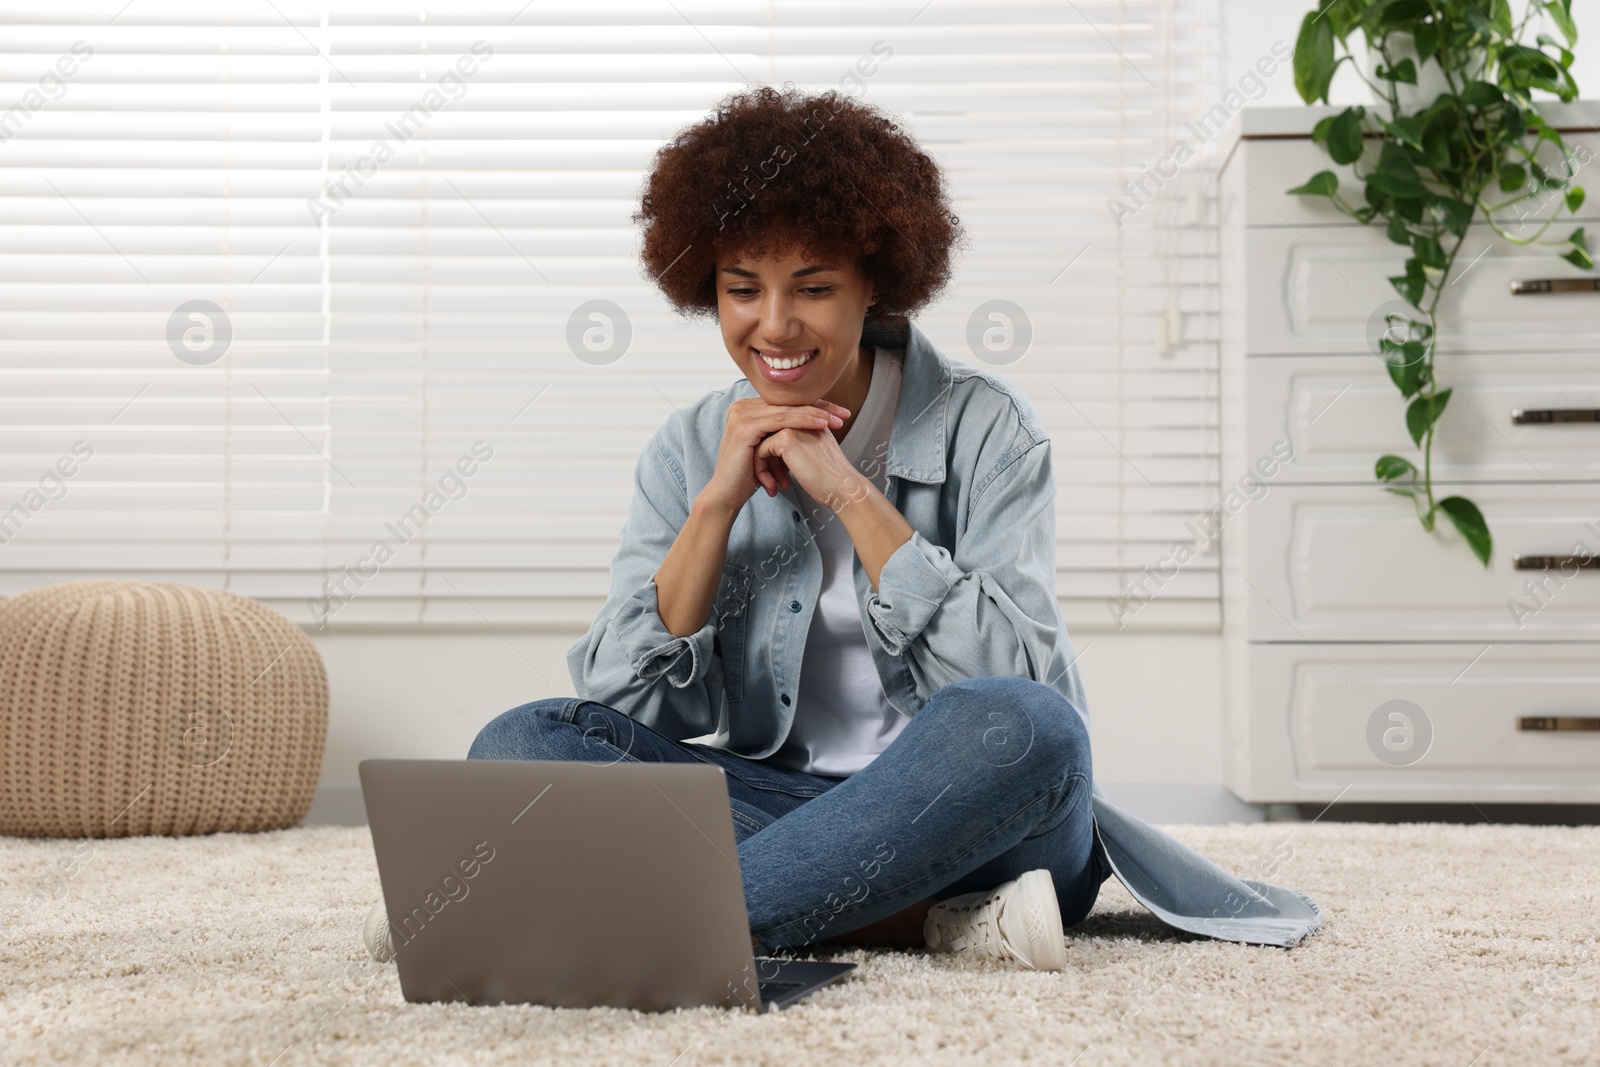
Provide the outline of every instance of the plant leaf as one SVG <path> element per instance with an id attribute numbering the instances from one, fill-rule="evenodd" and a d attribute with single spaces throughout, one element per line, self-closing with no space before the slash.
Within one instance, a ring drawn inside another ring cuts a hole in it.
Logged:
<path id="1" fill-rule="evenodd" d="M 1419 25 L 1414 32 L 1414 47 L 1420 59 L 1424 62 L 1433 56 L 1437 50 L 1441 34 L 1440 24 L 1431 22 Z"/>
<path id="2" fill-rule="evenodd" d="M 1397 291 L 1406 301 L 1414 306 L 1419 307 L 1425 290 L 1426 280 L 1420 266 L 1413 257 L 1406 261 L 1407 272 L 1403 275 L 1392 276 L 1388 279 Z"/>
<path id="3" fill-rule="evenodd" d="M 1403 298 L 1409 303 L 1415 304 L 1420 302 L 1422 294 L 1422 283 L 1413 286 L 1412 280 L 1407 276 L 1401 275 L 1399 276 L 1389 276 L 1388 280 L 1399 294 Z"/>
<path id="4" fill-rule="evenodd" d="M 1399 144 L 1393 141 L 1386 141 L 1381 149 L 1377 167 L 1368 177 L 1368 182 L 1379 187 L 1384 193 L 1397 198 L 1420 198 L 1429 195 L 1414 165 Z"/>
<path id="5" fill-rule="evenodd" d="M 1407 406 L 1406 417 L 1407 427 L 1416 445 L 1421 448 L 1423 438 L 1441 415 L 1449 399 L 1451 388 L 1447 388 L 1431 396 L 1418 396 Z"/>
<path id="6" fill-rule="evenodd" d="M 1512 16 L 1509 3 L 1505 0 L 1492 0 L 1490 14 L 1491 22 L 1504 38 L 1512 37 L 1514 30 Z"/>
<path id="7" fill-rule="evenodd" d="M 1303 185 L 1287 190 L 1288 195 L 1318 195 L 1331 197 L 1336 191 L 1338 187 L 1338 179 L 1334 172 L 1325 170 L 1314 175 Z"/>
<path id="8" fill-rule="evenodd" d="M 1581 269 L 1590 270 L 1594 269 L 1594 262 L 1586 242 L 1584 228 L 1580 227 L 1570 235 L 1567 242 L 1573 246 L 1572 250 L 1561 257 Z"/>
<path id="9" fill-rule="evenodd" d="M 1576 84 L 1569 70 L 1556 59 L 1533 47 L 1517 44 L 1503 44 L 1499 50 L 1501 79 L 1508 89 L 1523 89 L 1536 88 L 1553 93 L 1564 101 L 1572 100 L 1577 94 Z"/>
<path id="10" fill-rule="evenodd" d="M 1408 473 L 1417 474 L 1417 469 L 1410 461 L 1396 455 L 1386 454 L 1377 460 L 1375 466 L 1375 473 L 1377 478 L 1383 481 L 1391 481 Z"/>
<path id="11" fill-rule="evenodd" d="M 1302 21 L 1293 57 L 1293 67 L 1296 88 L 1303 101 L 1309 104 L 1319 100 L 1326 102 L 1335 67 L 1333 27 L 1329 19 L 1322 17 L 1320 12 L 1306 12 Z"/>
<path id="12" fill-rule="evenodd" d="M 1501 190 L 1505 192 L 1515 192 L 1522 188 L 1527 182 L 1527 173 L 1524 167 L 1520 164 L 1512 162 L 1504 164 L 1501 169 L 1499 185 Z"/>
<path id="13" fill-rule="evenodd" d="M 1333 31 L 1336 38 L 1342 42 L 1346 41 L 1350 35 L 1359 25 L 1362 13 L 1359 6 L 1337 0 L 1318 0 L 1318 5 L 1325 19 L 1333 24 Z"/>
<path id="14" fill-rule="evenodd" d="M 1373 4 L 1364 15 L 1364 24 L 1375 30 L 1413 33 L 1417 22 L 1432 15 L 1431 6 L 1426 0 L 1385 0 Z"/>
<path id="15" fill-rule="evenodd" d="M 1575 57 L 1573 53 L 1560 42 L 1546 34 L 1540 32 L 1536 38 L 1536 43 L 1541 46 L 1548 46 L 1555 49 L 1557 53 L 1557 61 L 1562 68 L 1569 70 Z"/>
<path id="16" fill-rule="evenodd" d="M 1459 127 L 1449 124 L 1459 120 L 1453 119 L 1448 122 L 1430 123 L 1424 127 L 1422 137 L 1422 162 L 1437 172 L 1445 172 L 1451 169 L 1452 152 L 1452 138 L 1461 139 Z M 1464 148 L 1460 154 L 1466 155 Z"/>
<path id="17" fill-rule="evenodd" d="M 1441 222 L 1452 235 L 1460 237 L 1465 233 L 1470 223 L 1474 210 L 1473 204 L 1451 198 L 1443 197 L 1435 197 L 1430 202 Z"/>
<path id="18" fill-rule="evenodd" d="M 1527 115 L 1521 106 L 1510 104 L 1501 110 L 1501 117 L 1498 128 L 1505 140 L 1510 141 L 1520 140 L 1524 135 L 1528 127 Z"/>
<path id="19" fill-rule="evenodd" d="M 1394 243 L 1409 246 L 1411 241 L 1411 235 L 1405 224 L 1405 220 L 1400 215 L 1394 215 L 1389 218 L 1386 229 L 1387 236 Z"/>
<path id="20" fill-rule="evenodd" d="M 1411 240 L 1412 246 L 1418 260 L 1426 267 L 1441 270 L 1446 266 L 1446 258 L 1437 239 L 1430 236 L 1414 234 Z"/>
<path id="21" fill-rule="evenodd" d="M 1547 0 L 1542 6 L 1560 31 L 1569 45 L 1575 44 L 1577 37 L 1577 28 L 1570 12 L 1570 0 Z"/>
<path id="22" fill-rule="evenodd" d="M 1536 132 L 1540 141 L 1550 141 L 1563 149 L 1563 155 L 1565 155 L 1564 144 L 1559 132 L 1536 113 L 1530 113 L 1527 117 L 1527 129 L 1532 132 Z"/>
<path id="23" fill-rule="evenodd" d="M 1358 106 L 1349 108 L 1333 118 L 1328 130 L 1327 150 L 1334 161 L 1340 164 L 1351 164 L 1362 156 L 1364 149 L 1362 123 L 1364 108 Z"/>
<path id="24" fill-rule="evenodd" d="M 1485 109 L 1503 104 L 1505 97 L 1501 89 L 1493 84 L 1479 80 L 1475 80 L 1467 83 L 1459 96 L 1464 106 Z"/>
<path id="25" fill-rule="evenodd" d="M 1487 568 L 1492 550 L 1492 538 L 1481 512 L 1475 504 L 1462 496 L 1449 496 L 1438 501 L 1438 508 L 1446 514 L 1467 542 L 1476 557 Z"/>
<path id="26" fill-rule="evenodd" d="M 1586 197 L 1585 191 L 1583 187 L 1574 187 L 1567 192 L 1565 199 L 1565 203 L 1570 213 L 1576 213 L 1582 205 Z"/>
<path id="27" fill-rule="evenodd" d="M 1423 357 L 1424 347 L 1421 342 L 1408 342 L 1400 346 L 1401 350 L 1399 358 L 1385 357 L 1388 373 L 1405 398 L 1409 398 L 1418 393 L 1426 384 L 1429 376 L 1427 365 Z"/>
<path id="28" fill-rule="evenodd" d="M 1411 58 L 1407 57 L 1390 68 L 1379 67 L 1376 72 L 1379 78 L 1395 82 L 1416 85 L 1417 81 L 1417 75 L 1415 63 Z"/>
<path id="29" fill-rule="evenodd" d="M 1533 47 L 1519 44 L 1504 44 L 1501 50 L 1501 63 L 1515 63 L 1526 68 L 1531 74 L 1544 79 L 1554 79 L 1560 77 L 1562 70 L 1561 65 L 1556 59 Z"/>
<path id="30" fill-rule="evenodd" d="M 1419 226 L 1424 226 L 1424 213 L 1427 201 L 1427 194 L 1423 196 L 1396 198 L 1391 201 L 1393 211 L 1399 214 L 1407 221 Z"/>
<path id="31" fill-rule="evenodd" d="M 1384 128 L 1397 140 L 1416 149 L 1420 152 L 1424 147 L 1422 139 L 1422 120 L 1420 116 L 1401 116 L 1392 121 L 1383 121 Z"/>

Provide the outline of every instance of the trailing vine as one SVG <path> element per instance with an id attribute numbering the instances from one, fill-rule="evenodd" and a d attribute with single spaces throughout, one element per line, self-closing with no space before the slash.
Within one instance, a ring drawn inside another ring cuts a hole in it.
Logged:
<path id="1" fill-rule="evenodd" d="M 1288 193 L 1327 197 L 1339 211 L 1365 224 L 1381 219 L 1390 240 L 1409 249 L 1402 273 L 1389 278 L 1406 309 L 1386 315 L 1378 350 L 1404 400 L 1407 430 L 1421 453 L 1421 466 L 1391 453 L 1376 460 L 1374 474 L 1388 492 L 1411 498 L 1422 528 L 1432 532 L 1440 511 L 1452 522 L 1482 564 L 1488 567 L 1493 538 L 1478 506 L 1460 494 L 1435 499 L 1431 454 L 1436 425 L 1451 396 L 1451 387 L 1440 388 L 1435 366 L 1438 304 L 1473 218 L 1479 213 L 1497 235 L 1516 245 L 1542 244 L 1566 249 L 1562 258 L 1584 270 L 1595 267 L 1581 226 L 1561 241 L 1540 240 L 1563 208 L 1575 214 L 1585 200 L 1584 189 L 1570 182 L 1576 168 L 1561 135 L 1533 109 L 1532 90 L 1548 91 L 1566 103 L 1579 95 L 1570 70 L 1577 33 L 1568 0 L 1529 0 L 1523 19 L 1514 23 L 1508 0 L 1322 0 L 1302 21 L 1294 55 L 1295 86 L 1305 103 L 1326 102 L 1337 66 L 1348 61 L 1359 72 L 1349 41 L 1356 30 L 1381 59 L 1363 79 L 1387 106 L 1388 117 L 1358 105 L 1319 121 L 1312 134 L 1336 164 L 1349 165 L 1364 186 L 1361 207 L 1341 197 L 1338 175 L 1325 169 Z M 1418 67 L 1435 60 L 1449 88 L 1412 115 L 1403 112 L 1397 86 L 1418 84 Z M 1505 213 L 1528 201 L 1555 195 L 1562 200 L 1531 236 L 1514 235 L 1503 224 Z M 1548 140 L 1562 153 L 1564 175 L 1553 175 L 1537 157 L 1537 149 Z M 1367 140 L 1377 141 L 1376 161 L 1367 160 Z M 1561 36 L 1561 41 L 1542 31 L 1548 22 Z"/>

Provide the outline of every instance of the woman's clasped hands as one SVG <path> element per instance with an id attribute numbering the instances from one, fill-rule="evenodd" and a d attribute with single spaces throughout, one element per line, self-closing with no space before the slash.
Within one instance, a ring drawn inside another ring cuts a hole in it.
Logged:
<path id="1" fill-rule="evenodd" d="M 809 405 L 772 405 L 757 397 L 735 400 L 728 408 L 716 471 L 704 491 L 708 498 L 733 512 L 739 510 L 759 486 L 771 497 L 797 483 L 811 497 L 837 511 L 844 503 L 861 495 L 866 482 L 842 453 L 832 430 L 843 426 L 850 410 L 822 398 Z"/>

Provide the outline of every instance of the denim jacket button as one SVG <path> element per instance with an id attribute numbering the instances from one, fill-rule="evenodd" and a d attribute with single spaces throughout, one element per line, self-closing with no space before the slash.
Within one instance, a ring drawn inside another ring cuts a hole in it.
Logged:
<path id="1" fill-rule="evenodd" d="M 798 511 L 792 511 L 792 519 L 799 522 L 800 518 Z"/>
<path id="2" fill-rule="evenodd" d="M 788 706 L 790 703 L 790 697 L 786 694 L 780 694 L 780 699 L 783 705 Z"/>
<path id="3" fill-rule="evenodd" d="M 801 604 L 796 600 L 792 600 L 789 604 L 789 610 L 793 613 L 797 613 L 801 611 Z"/>

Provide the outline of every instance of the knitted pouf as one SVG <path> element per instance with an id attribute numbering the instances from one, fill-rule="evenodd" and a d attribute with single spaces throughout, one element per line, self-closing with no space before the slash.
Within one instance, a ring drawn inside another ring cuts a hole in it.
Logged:
<path id="1" fill-rule="evenodd" d="M 324 666 L 309 639 L 290 621 L 255 601 L 231 593 L 172 584 L 90 580 L 47 586 L 0 601 L 0 834 L 25 836 L 110 837 L 269 830 L 293 826 L 306 814 L 318 783 L 327 732 L 328 693 Z"/>

